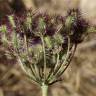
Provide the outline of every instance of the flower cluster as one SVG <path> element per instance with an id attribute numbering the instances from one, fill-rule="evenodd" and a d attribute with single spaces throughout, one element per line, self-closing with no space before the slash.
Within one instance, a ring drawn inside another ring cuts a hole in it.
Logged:
<path id="1" fill-rule="evenodd" d="M 21 16 L 13 15 L 8 16 L 8 19 L 6 25 L 1 25 L 0 30 L 0 41 L 4 44 L 2 45 L 7 46 L 12 53 L 16 55 L 19 61 L 22 68 L 31 79 L 41 85 L 44 83 L 44 84 L 49 85 L 57 81 L 58 81 L 58 79 L 63 73 L 69 65 L 72 58 L 74 54 L 77 44 L 81 42 L 82 41 L 82 37 L 86 32 L 88 27 L 88 23 L 82 18 L 78 10 L 70 10 L 66 16 L 65 17 L 57 15 L 56 16 L 47 14 L 48 13 L 41 13 L 39 12 L 35 13 L 31 11 L 26 12 L 22 15 Z"/>

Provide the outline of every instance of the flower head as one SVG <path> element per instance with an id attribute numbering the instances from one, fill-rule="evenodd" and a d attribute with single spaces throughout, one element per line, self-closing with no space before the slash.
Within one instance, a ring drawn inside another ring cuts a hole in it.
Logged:
<path id="1" fill-rule="evenodd" d="M 54 82 L 58 81 L 58 79 L 63 73 L 66 69 L 70 63 L 71 60 L 74 54 L 77 44 L 81 42 L 83 34 L 85 34 L 88 27 L 88 23 L 82 18 L 78 10 L 70 10 L 67 15 L 66 17 L 60 16 L 52 16 L 48 14 L 44 13 L 39 13 L 25 12 L 22 16 L 10 15 L 8 18 L 8 23 L 7 21 L 5 27 L 3 25 L 3 30 L 0 30 L 1 31 L 0 35 L 2 35 L 0 38 L 3 43 L 2 38 L 3 35 L 4 36 L 6 37 L 6 41 L 7 45 L 12 45 L 13 47 L 12 51 L 17 57 L 20 62 L 20 64 L 22 68 L 30 78 L 41 85 L 44 83 L 48 85 L 53 83 Z M 5 32 L 5 28 L 6 28 L 7 32 Z"/>

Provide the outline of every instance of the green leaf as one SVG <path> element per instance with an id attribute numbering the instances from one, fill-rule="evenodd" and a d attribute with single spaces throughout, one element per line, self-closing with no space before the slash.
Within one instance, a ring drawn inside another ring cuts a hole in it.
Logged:
<path id="1" fill-rule="evenodd" d="M 1 27 L 0 25 L 0 31 L 4 33 L 4 35 L 7 31 L 7 29 L 6 25 L 2 25 Z"/>
<path id="2" fill-rule="evenodd" d="M 45 23 L 43 18 L 40 18 L 39 21 L 39 27 L 40 31 L 43 31 L 46 27 L 46 23 Z"/>
<path id="3" fill-rule="evenodd" d="M 74 22 L 75 18 L 72 16 L 68 16 L 66 20 L 65 25 L 67 28 L 70 28 L 71 26 Z"/>
<path id="4" fill-rule="evenodd" d="M 32 21 L 32 17 L 31 16 L 27 16 L 26 21 L 25 20 L 26 27 L 30 28 L 31 30 Z"/>
<path id="5" fill-rule="evenodd" d="M 18 41 L 16 32 L 14 30 L 13 35 L 13 43 L 15 48 L 17 49 L 18 47 Z"/>
<path id="6" fill-rule="evenodd" d="M 75 21 L 75 17 L 73 16 L 68 16 L 65 22 L 65 27 L 66 31 L 68 34 L 72 34 L 71 28 L 72 26 Z"/>
<path id="7" fill-rule="evenodd" d="M 57 44 L 62 44 L 64 41 L 63 36 L 61 34 L 58 34 L 54 35 L 54 38 Z"/>
<path id="8" fill-rule="evenodd" d="M 6 25 L 2 25 L 1 27 L 0 25 L 0 30 L 3 34 L 2 35 L 2 41 L 5 46 L 7 42 L 7 35 L 6 37 L 7 29 Z"/>
<path id="9" fill-rule="evenodd" d="M 38 44 L 32 47 L 32 49 L 33 53 L 36 58 L 41 55 L 43 50 L 42 49 L 42 45 L 40 44 Z"/>
<path id="10" fill-rule="evenodd" d="M 46 44 L 48 48 L 52 48 L 52 42 L 50 37 L 48 36 L 44 38 L 45 42 L 45 44 Z"/>
<path id="11" fill-rule="evenodd" d="M 13 15 L 9 15 L 8 18 L 13 28 L 16 28 L 14 17 Z"/>

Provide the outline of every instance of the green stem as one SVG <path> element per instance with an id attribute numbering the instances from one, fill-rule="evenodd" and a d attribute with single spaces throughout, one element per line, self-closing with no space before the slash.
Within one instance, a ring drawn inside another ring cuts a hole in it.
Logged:
<path id="1" fill-rule="evenodd" d="M 42 84 L 41 88 L 42 92 L 42 96 L 48 96 L 48 85 L 44 84 Z"/>
<path id="2" fill-rule="evenodd" d="M 44 83 L 46 79 L 46 55 L 45 48 L 45 44 L 43 35 L 41 35 L 42 44 L 44 57 L 44 68 L 43 72 L 44 76 Z"/>

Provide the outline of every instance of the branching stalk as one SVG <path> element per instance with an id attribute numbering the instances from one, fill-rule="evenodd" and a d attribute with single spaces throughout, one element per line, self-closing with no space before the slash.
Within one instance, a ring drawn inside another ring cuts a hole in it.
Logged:
<path id="1" fill-rule="evenodd" d="M 62 64 L 61 63 L 59 67 L 57 71 L 57 67 L 55 70 L 53 74 L 55 74 L 51 77 L 54 81 L 54 79 L 61 69 L 66 62 L 69 56 L 70 46 L 70 37 L 68 35 L 68 48 L 67 53 L 65 59 Z"/>

